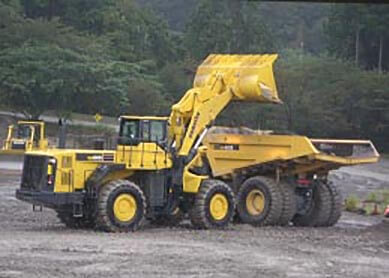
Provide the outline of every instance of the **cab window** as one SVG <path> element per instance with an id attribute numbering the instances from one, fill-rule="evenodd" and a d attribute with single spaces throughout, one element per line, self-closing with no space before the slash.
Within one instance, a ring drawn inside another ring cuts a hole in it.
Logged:
<path id="1" fill-rule="evenodd" d="M 121 122 L 119 134 L 119 138 L 118 143 L 127 145 L 128 144 L 137 144 L 137 141 L 138 143 L 140 139 L 139 132 L 139 120 L 122 120 Z"/>
<path id="2" fill-rule="evenodd" d="M 163 120 L 143 120 L 142 123 L 142 141 L 145 142 L 155 142 L 160 143 L 166 140 L 166 126 L 167 122 Z"/>
<path id="3" fill-rule="evenodd" d="M 155 141 L 160 142 L 165 141 L 166 137 L 166 121 L 152 121 L 151 124 L 151 141 Z"/>
<path id="4" fill-rule="evenodd" d="M 17 129 L 17 138 L 20 139 L 29 139 L 31 135 L 31 127 L 28 125 L 19 125 Z"/>
<path id="5" fill-rule="evenodd" d="M 146 142 L 150 141 L 150 128 L 151 124 L 149 120 L 145 120 L 143 121 L 142 130 L 142 141 Z"/>
<path id="6" fill-rule="evenodd" d="M 139 138 L 139 122 L 137 121 L 125 121 L 123 126 L 122 127 L 122 133 L 121 135 L 130 139 L 135 139 Z"/>

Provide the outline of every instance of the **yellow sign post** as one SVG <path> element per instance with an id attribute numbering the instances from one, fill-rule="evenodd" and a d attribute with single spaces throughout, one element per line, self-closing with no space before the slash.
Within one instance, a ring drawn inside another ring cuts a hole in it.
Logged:
<path id="1" fill-rule="evenodd" d="M 99 113 L 96 113 L 94 117 L 96 122 L 100 122 L 103 118 Z"/>

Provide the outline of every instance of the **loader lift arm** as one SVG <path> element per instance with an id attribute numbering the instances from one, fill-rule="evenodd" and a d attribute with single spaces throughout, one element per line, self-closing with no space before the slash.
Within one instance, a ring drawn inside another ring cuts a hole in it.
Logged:
<path id="1" fill-rule="evenodd" d="M 281 101 L 278 97 L 273 71 L 273 63 L 277 59 L 277 55 L 219 55 L 211 54 L 198 68 L 194 81 L 193 88 L 187 91 L 181 100 L 173 106 L 169 121 L 170 125 L 169 130 L 169 135 L 171 142 L 175 142 L 175 149 L 178 156 L 185 157 L 189 155 L 192 149 L 195 149 L 200 143 L 206 132 L 207 128 L 216 118 L 227 105 L 232 101 L 258 102 L 265 103 L 280 103 Z"/>

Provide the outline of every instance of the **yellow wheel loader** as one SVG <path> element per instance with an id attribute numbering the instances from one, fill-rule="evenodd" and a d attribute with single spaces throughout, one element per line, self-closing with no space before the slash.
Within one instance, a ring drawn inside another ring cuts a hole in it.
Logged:
<path id="1" fill-rule="evenodd" d="M 46 150 L 48 147 L 48 141 L 45 137 L 45 124 L 43 121 L 33 120 L 22 120 L 18 121 L 16 125 L 10 125 L 8 128 L 7 138 L 5 139 L 2 150 L 1 149 L 0 154 L 7 154 L 16 155 L 23 154 L 28 151 L 39 150 Z"/>
<path id="2" fill-rule="evenodd" d="M 62 150 L 34 151 L 26 153 L 21 186 L 16 192 L 17 198 L 39 206 L 49 207 L 56 211 L 60 220 L 70 227 L 94 227 L 111 232 L 124 232 L 137 230 L 146 219 L 155 223 L 175 223 L 187 215 L 194 227 L 206 229 L 227 227 L 234 219 L 257 226 L 266 225 L 286 225 L 291 223 L 304 226 L 330 226 L 338 221 L 341 211 L 341 199 L 338 189 L 326 179 L 329 171 L 347 165 L 376 162 L 379 156 L 370 141 L 312 140 L 304 136 L 276 135 L 266 132 L 236 128 L 213 127 L 213 122 L 222 110 L 233 101 L 240 101 L 264 103 L 280 103 L 273 74 L 273 65 L 277 55 L 210 55 L 198 68 L 192 89 L 188 90 L 181 100 L 173 106 L 169 117 L 152 117 L 122 116 L 116 150 Z"/>

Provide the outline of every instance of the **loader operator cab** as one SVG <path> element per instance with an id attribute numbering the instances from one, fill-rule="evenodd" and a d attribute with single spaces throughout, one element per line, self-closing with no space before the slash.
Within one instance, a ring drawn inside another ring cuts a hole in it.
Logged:
<path id="1" fill-rule="evenodd" d="M 164 149 L 166 148 L 167 144 L 167 117 L 141 117 L 123 116 L 119 118 L 120 122 L 120 127 L 119 132 L 118 145 L 136 146 L 142 143 L 155 143 Z"/>
<path id="2" fill-rule="evenodd" d="M 17 129 L 15 134 L 17 139 L 31 140 L 32 143 L 34 147 L 39 147 L 39 143 L 41 139 L 41 135 L 44 131 L 44 123 L 40 121 L 19 121 L 16 128 Z"/>
<path id="3" fill-rule="evenodd" d="M 34 146 L 38 146 L 39 142 L 41 139 L 41 128 L 42 128 L 40 124 L 21 123 L 17 125 L 16 138 L 19 139 L 31 140 Z"/>

